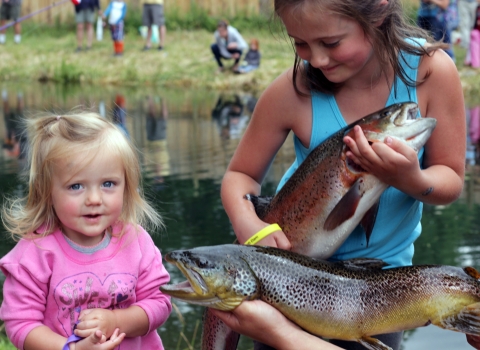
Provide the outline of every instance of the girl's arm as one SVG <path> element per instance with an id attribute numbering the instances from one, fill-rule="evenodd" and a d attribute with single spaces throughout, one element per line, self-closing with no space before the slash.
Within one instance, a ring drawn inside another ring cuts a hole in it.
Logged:
<path id="1" fill-rule="evenodd" d="M 409 147 L 397 140 L 392 140 L 390 144 L 380 143 L 374 143 L 371 147 L 360 130 L 356 130 L 355 139 L 346 137 L 345 141 L 351 150 L 348 154 L 354 161 L 386 183 L 423 202 L 436 205 L 451 203 L 459 197 L 463 188 L 466 145 L 466 122 L 464 101 L 462 88 L 457 70 L 453 61 L 443 50 L 438 50 L 430 57 L 424 55 L 418 73 L 419 80 L 425 80 L 417 88 L 417 93 L 420 111 L 423 117 L 429 117 L 437 119 L 437 125 L 426 145 L 422 170 L 418 162 L 416 153 Z"/>
<path id="2" fill-rule="evenodd" d="M 251 203 L 243 198 L 247 194 L 259 195 L 261 191 L 261 184 L 276 154 L 293 128 L 296 133 L 309 133 L 311 129 L 311 116 L 304 113 L 311 113 L 310 99 L 298 96 L 293 89 L 291 78 L 292 74 L 290 69 L 277 78 L 265 91 L 260 98 L 247 128 L 235 152 L 224 176 L 221 189 L 222 203 L 231 222 L 238 240 L 243 243 L 250 237 L 268 224 L 258 218 Z M 278 231 L 256 244 L 275 246 L 285 249 L 289 249 L 290 245 L 283 233 Z"/>

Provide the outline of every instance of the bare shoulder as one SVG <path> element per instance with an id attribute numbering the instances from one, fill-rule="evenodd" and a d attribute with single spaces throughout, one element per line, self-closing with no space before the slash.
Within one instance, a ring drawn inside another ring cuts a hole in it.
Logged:
<path id="1" fill-rule="evenodd" d="M 424 56 L 421 61 L 418 73 L 418 80 L 422 82 L 417 89 L 420 107 L 424 117 L 429 116 L 438 118 L 443 115 L 464 110 L 464 106 L 463 91 L 458 71 L 453 60 L 442 50 L 437 50 L 429 56 Z M 455 116 L 462 116 L 464 113 L 455 113 Z"/>
<path id="2" fill-rule="evenodd" d="M 265 122 L 274 124 L 279 128 L 285 130 L 293 130 L 299 137 L 305 132 L 309 134 L 311 130 L 304 130 L 304 125 L 308 128 L 311 124 L 311 100 L 309 94 L 301 82 L 297 84 L 302 94 L 298 93 L 295 89 L 293 83 L 293 69 L 290 68 L 277 77 L 268 88 L 264 91 L 257 104 L 255 114 L 262 118 Z"/>

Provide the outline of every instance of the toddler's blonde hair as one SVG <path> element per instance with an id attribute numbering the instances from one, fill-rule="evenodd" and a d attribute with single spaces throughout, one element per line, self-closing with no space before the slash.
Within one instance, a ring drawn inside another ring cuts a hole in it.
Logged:
<path id="1" fill-rule="evenodd" d="M 136 148 L 113 123 L 94 113 L 85 112 L 58 116 L 54 115 L 42 116 L 25 120 L 27 134 L 29 142 L 28 163 L 29 167 L 28 178 L 28 192 L 23 198 L 7 198 L 3 208 L 2 217 L 4 225 L 15 241 L 28 236 L 43 226 L 41 234 L 45 236 L 51 233 L 61 225 L 54 212 L 51 195 L 54 166 L 57 161 L 66 159 L 73 154 L 80 154 L 85 155 L 85 162 L 91 160 L 99 151 L 110 152 L 122 162 L 125 173 L 125 187 L 123 208 L 119 221 L 124 224 L 132 224 L 154 229 L 163 226 L 161 217 L 147 201 L 144 197 L 141 187 L 141 171 Z M 124 233 L 123 228 L 120 235 Z"/>

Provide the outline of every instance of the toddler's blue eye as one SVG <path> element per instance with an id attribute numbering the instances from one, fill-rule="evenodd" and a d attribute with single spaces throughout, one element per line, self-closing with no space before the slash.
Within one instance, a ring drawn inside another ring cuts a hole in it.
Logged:
<path id="1" fill-rule="evenodd" d="M 78 190 L 81 189 L 81 185 L 79 184 L 74 184 L 70 186 L 70 189 L 74 190 Z"/>
<path id="2" fill-rule="evenodd" d="M 111 181 L 107 181 L 103 183 L 103 187 L 110 188 L 114 186 L 114 183 Z"/>

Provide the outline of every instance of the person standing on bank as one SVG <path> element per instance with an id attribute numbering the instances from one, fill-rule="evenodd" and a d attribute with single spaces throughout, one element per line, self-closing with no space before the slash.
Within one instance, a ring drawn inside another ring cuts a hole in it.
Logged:
<path id="1" fill-rule="evenodd" d="M 147 35 L 145 45 L 142 51 L 146 51 L 151 49 L 152 41 L 151 43 L 152 35 L 152 26 L 157 24 L 159 31 L 159 43 L 158 50 L 162 50 L 165 44 L 166 30 L 164 12 L 164 0 L 143 0 L 143 8 L 142 21 L 143 25 L 147 27 Z"/>
<path id="2" fill-rule="evenodd" d="M 92 45 L 93 39 L 93 24 L 95 20 L 95 11 L 97 10 L 99 15 L 101 15 L 100 6 L 99 0 L 83 0 L 75 5 L 75 13 L 76 11 L 75 19 L 77 24 L 76 33 L 77 43 L 77 47 L 76 52 L 81 52 L 83 44 L 84 34 L 86 31 L 87 41 L 87 45 L 84 50 L 90 50 Z"/>
<path id="3" fill-rule="evenodd" d="M 226 20 L 220 20 L 217 25 L 217 29 L 214 33 L 215 43 L 211 45 L 212 52 L 218 64 L 220 73 L 224 71 L 224 67 L 221 59 L 235 59 L 234 63 L 231 69 L 235 72 L 238 68 L 239 62 L 243 51 L 247 49 L 248 45 L 237 29 L 229 25 Z"/>
<path id="4" fill-rule="evenodd" d="M 22 0 L 2 0 L 0 10 L 0 27 L 5 25 L 7 20 L 12 20 L 15 22 L 14 27 L 14 42 L 18 45 L 21 41 L 21 26 L 20 22 L 17 22 L 18 18 L 20 17 Z M 3 29 L 0 33 L 0 44 L 5 44 L 6 40 L 6 29 Z"/>

